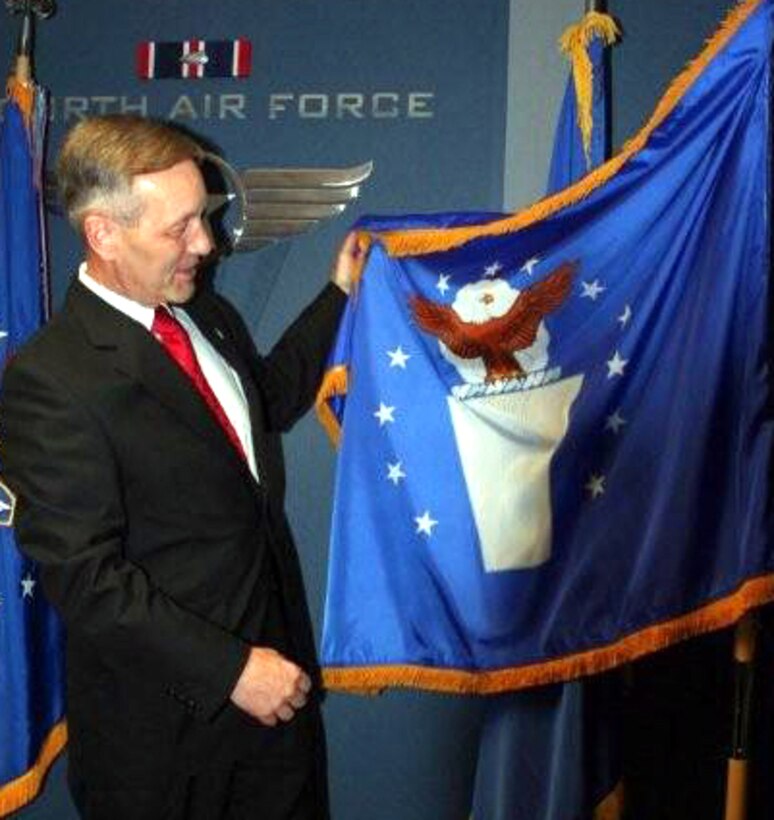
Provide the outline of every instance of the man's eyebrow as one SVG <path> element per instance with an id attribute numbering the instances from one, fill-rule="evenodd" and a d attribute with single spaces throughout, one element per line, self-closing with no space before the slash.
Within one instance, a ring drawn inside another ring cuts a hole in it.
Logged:
<path id="1" fill-rule="evenodd" d="M 168 227 L 171 228 L 175 227 L 189 221 L 194 218 L 201 217 L 206 211 L 206 201 L 202 207 L 202 208 L 185 212 L 185 213 L 178 215 L 169 223 Z"/>

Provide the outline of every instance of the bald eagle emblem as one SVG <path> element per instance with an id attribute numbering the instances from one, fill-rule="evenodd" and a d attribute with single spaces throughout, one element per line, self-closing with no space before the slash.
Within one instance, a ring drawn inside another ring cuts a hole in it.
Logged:
<path id="1" fill-rule="evenodd" d="M 485 369 L 484 382 L 491 383 L 506 379 L 519 379 L 527 374 L 519 360 L 520 354 L 525 354 L 540 341 L 541 324 L 545 316 L 560 307 L 570 293 L 573 277 L 577 267 L 576 262 L 565 262 L 540 281 L 520 292 L 503 279 L 487 279 L 461 288 L 452 306 L 442 305 L 418 296 L 412 298 L 411 307 L 415 320 L 421 329 L 437 337 L 453 356 L 463 360 L 482 360 Z"/>

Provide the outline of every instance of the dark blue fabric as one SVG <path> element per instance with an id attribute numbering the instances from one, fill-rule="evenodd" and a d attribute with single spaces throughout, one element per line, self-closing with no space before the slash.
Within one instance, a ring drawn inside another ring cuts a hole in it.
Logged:
<path id="1" fill-rule="evenodd" d="M 0 673 L 0 808 L 10 792 L 9 785 L 34 765 L 46 736 L 64 714 L 62 636 L 60 623 L 43 597 L 34 565 L 18 552 L 11 524 L 12 497 L 4 484 L 0 486 Z M 19 346 L 40 326 L 44 314 L 43 277 L 40 248 L 38 197 L 34 184 L 35 174 L 34 158 L 21 114 L 15 103 L 7 103 L 0 133 L 0 332 L 0 347 L 3 365 Z"/>
<path id="2" fill-rule="evenodd" d="M 488 705 L 483 727 L 477 772 L 473 816 L 478 820 L 585 820 L 592 815 L 594 807 L 611 791 L 618 779 L 620 767 L 618 732 L 620 688 L 616 679 L 606 675 L 586 682 L 578 681 L 493 697 Z"/>

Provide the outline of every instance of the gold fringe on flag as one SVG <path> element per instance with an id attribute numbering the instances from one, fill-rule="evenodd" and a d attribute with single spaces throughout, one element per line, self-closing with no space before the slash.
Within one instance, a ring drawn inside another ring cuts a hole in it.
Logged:
<path id="1" fill-rule="evenodd" d="M 576 100 L 577 122 L 581 134 L 587 170 L 591 170 L 591 145 L 593 126 L 593 66 L 588 51 L 591 42 L 596 38 L 602 39 L 606 45 L 611 45 L 620 37 L 620 31 L 614 19 L 610 15 L 590 10 L 579 23 L 569 26 L 559 40 L 559 48 L 571 61 Z"/>
<path id="2" fill-rule="evenodd" d="M 477 670 L 428 667 L 412 664 L 402 664 L 324 667 L 323 682 L 326 688 L 357 693 L 378 691 L 387 687 L 403 687 L 450 693 L 487 695 L 571 680 L 588 675 L 603 672 L 688 639 L 733 625 L 748 612 L 774 600 L 774 574 L 748 580 L 727 596 L 681 616 L 642 629 L 611 644 L 582 652 L 527 665 L 496 669 Z"/>
<path id="3" fill-rule="evenodd" d="M 35 764 L 20 777 L 0 787 L 0 817 L 4 817 L 26 805 L 36 798 L 51 765 L 65 747 L 67 740 L 67 726 L 65 721 L 61 721 L 53 727 L 42 746 Z"/>
<path id="4" fill-rule="evenodd" d="M 324 429 L 334 447 L 338 447 L 341 430 L 338 421 L 327 401 L 335 396 L 346 395 L 348 388 L 348 370 L 346 366 L 340 365 L 328 370 L 325 374 L 315 402 L 315 408 L 319 422 Z"/>

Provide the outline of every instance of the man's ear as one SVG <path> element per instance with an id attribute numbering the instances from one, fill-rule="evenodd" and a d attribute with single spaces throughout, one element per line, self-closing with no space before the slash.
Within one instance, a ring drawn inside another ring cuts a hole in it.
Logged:
<path id="1" fill-rule="evenodd" d="M 105 261 L 113 261 L 116 257 L 121 236 L 120 227 L 116 221 L 104 213 L 96 211 L 87 214 L 83 221 L 83 235 L 88 248 L 99 257 Z"/>

